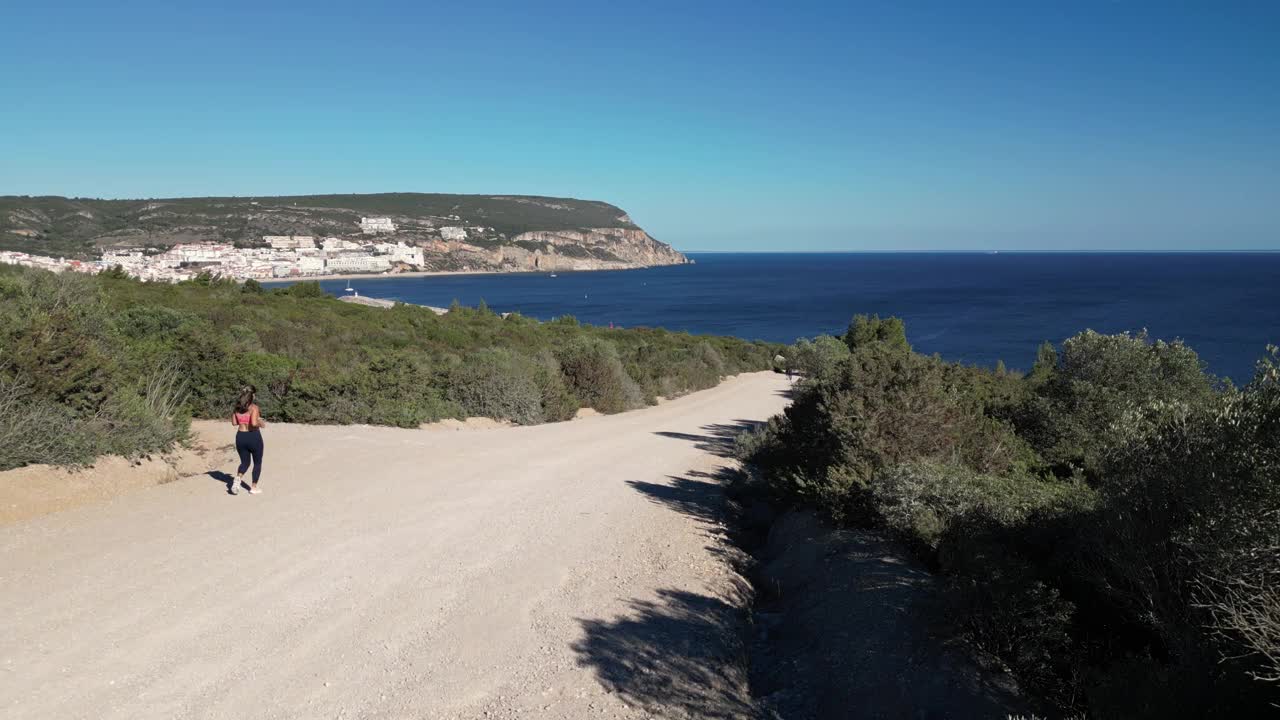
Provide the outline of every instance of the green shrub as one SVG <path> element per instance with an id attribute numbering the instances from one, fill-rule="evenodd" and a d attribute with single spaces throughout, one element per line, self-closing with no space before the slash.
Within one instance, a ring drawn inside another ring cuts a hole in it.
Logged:
<path id="1" fill-rule="evenodd" d="M 256 286 L 208 276 L 179 284 L 143 283 L 107 274 L 95 277 L 0 266 L 0 378 L 21 379 L 27 401 L 57 437 L 7 454 L 8 462 L 81 462 L 101 452 L 148 453 L 183 435 L 185 415 L 224 419 L 241 387 L 252 383 L 268 420 L 321 423 L 368 423 L 407 426 L 476 412 L 527 421 L 571 419 L 584 399 L 608 412 L 637 407 L 659 391 L 674 395 L 715 384 L 723 374 L 766 368 L 775 346 L 647 329 L 611 330 L 584 325 L 569 317 L 548 323 L 458 306 L 442 317 L 425 308 L 401 304 L 386 310 L 332 301 L 313 281 L 259 293 Z M 184 380 L 183 408 L 156 416 L 148 408 L 149 386 L 175 366 Z M 505 397 L 501 382 L 505 371 L 518 378 Z M 15 421 L 8 420 L 8 442 L 18 447 Z M 480 356 L 475 378 L 463 370 Z"/>
<path id="2" fill-rule="evenodd" d="M 958 519 L 1006 528 L 1018 527 L 1033 516 L 1060 515 L 1088 512 L 1096 502 L 1093 491 L 1082 483 L 1039 480 L 1034 477 L 982 474 L 962 466 L 914 462 L 887 468 L 874 476 L 870 483 L 870 493 L 876 509 L 887 527 L 907 538 L 935 551 L 941 539 Z"/>
<path id="3" fill-rule="evenodd" d="M 1012 671 L 1024 687 L 1065 710 L 1079 706 L 1079 687 L 1072 676 L 1078 649 L 1073 643 L 1071 627 L 1076 611 L 1075 606 L 1062 598 L 1059 590 L 1035 579 L 1031 569 L 1019 563 L 998 559 L 986 565 L 981 575 L 955 574 L 949 576 L 946 585 L 947 617 L 967 641 L 982 651 L 1001 660 Z"/>
<path id="4" fill-rule="evenodd" d="M 282 293 L 296 298 L 326 298 L 331 297 L 322 288 L 318 281 L 303 281 L 292 284 L 281 290 Z"/>
<path id="5" fill-rule="evenodd" d="M 76 465 L 91 462 L 98 448 L 96 442 L 77 422 L 69 409 L 39 397 L 33 389 L 14 380 L 0 376 L 0 471 L 32 464 L 51 464 Z"/>
<path id="6" fill-rule="evenodd" d="M 538 383 L 539 368 L 534 361 L 507 350 L 494 349 L 466 355 L 461 364 L 449 371 L 448 396 L 466 416 L 479 416 L 512 421 L 521 424 L 536 424 L 545 421 L 542 389 Z"/>
<path id="7" fill-rule="evenodd" d="M 1028 376 L 949 364 L 910 352 L 897 322 L 857 318 L 846 335 L 849 356 L 818 363 L 786 412 L 738 444 L 776 498 L 818 507 L 840 522 L 880 526 L 907 540 L 945 579 L 947 607 L 960 634 L 1013 669 L 1024 688 L 1067 712 L 1098 717 L 1255 717 L 1280 703 L 1280 452 L 1280 368 L 1276 359 L 1264 359 L 1252 384 L 1238 391 L 1211 378 L 1191 349 L 1138 336 L 1083 333 L 1065 341 L 1060 352 L 1045 344 Z"/>
<path id="8" fill-rule="evenodd" d="M 714 386 L 727 371 L 727 364 L 719 351 L 706 341 L 700 341 L 695 350 L 698 362 L 714 374 L 714 378 L 707 386 Z"/>
<path id="9" fill-rule="evenodd" d="M 189 427 L 189 417 L 186 410 L 183 378 L 173 368 L 162 370 L 143 387 L 135 390 L 127 389 L 114 393 L 97 416 L 88 422 L 98 440 L 95 454 L 112 454 L 130 457 L 165 452 L 186 437 Z"/>
<path id="10" fill-rule="evenodd" d="M 406 427 L 415 427 L 458 412 L 448 405 L 435 385 L 433 371 L 419 359 L 410 353 L 393 352 L 374 359 L 349 376 L 339 395 L 346 399 L 352 409 L 352 415 L 358 422 Z"/>
<path id="11" fill-rule="evenodd" d="M 572 419 L 579 409 L 579 402 L 568 387 L 558 361 L 550 350 L 543 350 L 534 359 L 534 380 L 540 392 L 543 418 L 549 422 L 557 422 Z"/>
<path id="12" fill-rule="evenodd" d="M 194 314 L 161 306 L 143 305 L 128 308 L 117 314 L 112 323 L 117 332 L 132 340 L 147 338 L 156 338 L 167 339 L 175 337 L 185 327 L 197 324 L 198 320 Z"/>
<path id="13" fill-rule="evenodd" d="M 848 359 L 849 351 L 845 344 L 836 338 L 829 336 L 820 336 L 813 339 L 799 339 L 786 353 L 786 370 L 797 373 L 811 381 L 819 381 L 836 371 L 842 361 Z"/>
<path id="14" fill-rule="evenodd" d="M 911 348 L 907 340 L 904 322 L 896 317 L 881 318 L 877 315 L 856 315 L 849 325 L 842 340 L 851 352 L 874 344 L 895 352 L 910 352 Z"/>
<path id="15" fill-rule="evenodd" d="M 1087 330 L 1065 341 L 1057 354 L 1044 347 L 1032 373 L 1034 389 L 1013 417 L 1020 433 L 1063 475 L 1079 473 L 1095 477 L 1107 453 L 1123 439 L 1147 432 L 1167 418 L 1211 401 L 1214 382 L 1195 353 L 1180 342 L 1151 341 L 1145 334 L 1103 335 Z"/>
<path id="16" fill-rule="evenodd" d="M 1207 506 L 1191 533 L 1200 569 L 1196 579 L 1195 603 L 1209 614 L 1208 626 L 1227 657 L 1236 658 L 1248 678 L 1275 688 L 1280 682 L 1280 475 L 1280 355 L 1272 346 L 1269 357 L 1260 362 L 1254 382 L 1227 401 L 1213 420 L 1218 431 L 1209 444 L 1219 452 L 1210 468 L 1218 475 L 1203 506 Z M 1276 704 L 1280 702 L 1280 691 L 1273 693 Z M 1186 474 L 1187 466 L 1177 468 Z"/>
<path id="17" fill-rule="evenodd" d="M 624 369 L 615 346 L 607 341 L 596 339 L 579 339 L 560 349 L 556 354 L 567 385 L 583 406 L 591 407 L 603 413 L 615 413 L 644 406 L 644 398 L 640 388 Z"/>
<path id="18" fill-rule="evenodd" d="M 797 493 L 811 499 L 817 496 L 849 504 L 823 507 L 834 515 L 856 517 L 869 511 L 866 485 L 879 470 L 906 462 L 928 460 L 956 463 L 983 473 L 1023 472 L 1036 463 L 1034 454 L 1003 422 L 986 416 L 981 405 L 966 388 L 953 386 L 943 362 L 881 345 L 870 345 L 859 349 L 804 385 L 780 420 L 769 425 L 769 434 L 749 460 L 779 478 L 780 495 Z M 819 490 L 823 484 L 833 484 L 829 490 Z"/>
<path id="19" fill-rule="evenodd" d="M 263 347 L 257 334 L 251 327 L 241 324 L 233 324 L 228 328 L 227 332 L 233 352 L 240 354 L 259 353 L 263 351 Z"/>

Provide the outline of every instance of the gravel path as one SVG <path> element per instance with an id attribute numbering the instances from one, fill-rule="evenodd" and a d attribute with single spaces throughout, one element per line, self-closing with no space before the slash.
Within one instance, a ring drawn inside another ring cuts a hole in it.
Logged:
<path id="1" fill-rule="evenodd" d="M 738 376 L 713 389 L 633 413 L 542 426 L 457 432 L 275 425 L 266 430 L 265 494 L 230 496 L 215 472 L 122 496 L 113 501 L 0 527 L 0 718 L 421 718 L 742 717 L 750 714 L 735 619 L 742 602 L 741 580 L 730 571 L 713 510 L 720 497 L 713 473 L 724 464 L 725 439 L 748 422 L 763 420 L 784 408 L 786 380 L 768 372 Z"/>

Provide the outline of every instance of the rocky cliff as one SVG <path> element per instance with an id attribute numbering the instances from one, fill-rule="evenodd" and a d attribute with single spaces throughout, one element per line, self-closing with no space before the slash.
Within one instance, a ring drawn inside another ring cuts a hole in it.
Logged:
<path id="1" fill-rule="evenodd" d="M 576 270 L 658 266 L 688 263 L 686 256 L 667 245 L 656 240 L 642 229 L 612 228 L 591 228 L 583 230 L 535 231 L 522 233 L 512 238 L 511 244 L 499 246 L 497 261 L 527 270 Z"/>
<path id="2" fill-rule="evenodd" d="M 604 202 L 533 196 L 500 196 L 393 193 L 369 195 L 331 195 L 243 198 L 193 198 L 117 200 L 14 196 L 0 197 L 0 248 L 38 254 L 89 259 L 109 249 L 134 248 L 164 249 L 179 243 L 221 242 L 243 247 L 265 246 L 267 236 L 310 236 L 319 244 L 327 237 L 359 243 L 403 243 L 424 248 L 424 270 L 540 271 L 618 269 L 687 263 L 687 257 L 641 230 L 622 209 Z M 385 221 L 376 226 L 363 222 L 370 217 Z"/>

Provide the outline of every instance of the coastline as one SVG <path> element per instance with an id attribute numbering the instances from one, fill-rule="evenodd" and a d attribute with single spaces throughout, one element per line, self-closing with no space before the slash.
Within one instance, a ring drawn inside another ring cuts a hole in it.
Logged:
<path id="1" fill-rule="evenodd" d="M 438 315 L 443 315 L 448 313 L 449 309 L 436 306 L 423 305 L 395 300 L 356 295 L 343 295 L 338 297 L 338 301 L 354 304 L 385 309 L 393 308 L 397 303 L 402 304 L 426 308 Z M 508 313 L 503 313 L 504 318 Z"/>
<path id="2" fill-rule="evenodd" d="M 496 271 L 469 270 L 465 271 L 409 271 L 393 273 L 349 273 L 301 276 L 290 278 L 277 278 L 258 280 L 262 285 L 288 283 L 313 280 L 317 281 L 396 278 L 450 276 L 498 275 L 538 273 L 544 271 Z"/>
<path id="3" fill-rule="evenodd" d="M 635 265 L 622 267 L 581 268 L 550 270 L 529 269 L 525 270 L 472 270 L 450 271 L 415 271 L 371 273 L 348 273 L 302 276 L 287 278 L 261 279 L 257 281 L 264 285 L 296 282 L 308 280 L 324 281 L 329 280 L 347 280 L 366 279 L 488 275 L 492 276 L 583 273 L 614 271 L 629 271 L 663 267 L 671 267 L 696 264 L 692 262 L 666 265 Z"/>

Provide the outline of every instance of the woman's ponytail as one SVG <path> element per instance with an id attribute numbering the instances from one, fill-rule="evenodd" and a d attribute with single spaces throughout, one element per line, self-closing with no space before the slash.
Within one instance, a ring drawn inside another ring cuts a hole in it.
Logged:
<path id="1" fill-rule="evenodd" d="M 247 385 L 242 388 L 234 410 L 238 413 L 246 413 L 255 402 L 256 388 L 251 385 Z"/>

